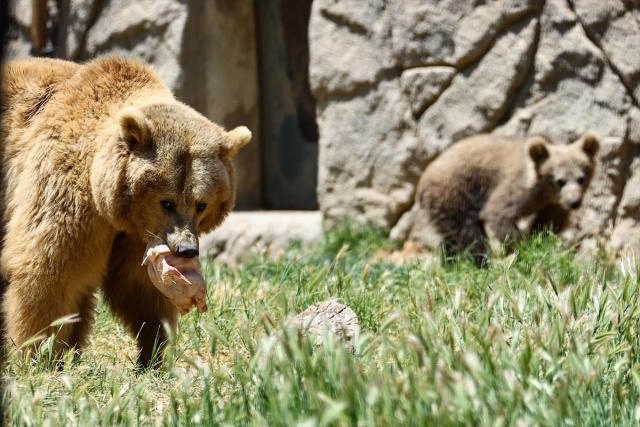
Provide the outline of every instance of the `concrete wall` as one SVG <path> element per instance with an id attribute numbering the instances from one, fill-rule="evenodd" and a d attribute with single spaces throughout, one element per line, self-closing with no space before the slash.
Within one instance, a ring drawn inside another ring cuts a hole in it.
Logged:
<path id="1" fill-rule="evenodd" d="M 213 121 L 229 129 L 239 125 L 246 125 L 253 133 L 252 141 L 240 151 L 235 160 L 238 185 L 236 203 L 237 209 L 254 209 L 262 207 L 262 171 L 261 148 L 262 144 L 260 128 L 258 72 L 254 2 L 229 0 L 209 1 L 190 1 L 182 51 L 182 67 L 185 79 L 177 90 L 179 96 L 187 103 L 200 111 Z"/>

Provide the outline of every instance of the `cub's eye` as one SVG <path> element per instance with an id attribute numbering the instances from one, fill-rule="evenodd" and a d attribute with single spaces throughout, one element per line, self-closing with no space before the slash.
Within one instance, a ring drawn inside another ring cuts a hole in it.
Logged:
<path id="1" fill-rule="evenodd" d="M 581 187 L 584 184 L 585 180 L 585 178 L 583 177 L 579 177 L 577 180 L 578 183 Z"/>
<path id="2" fill-rule="evenodd" d="M 196 208 L 199 213 L 204 211 L 206 209 L 207 205 L 206 203 L 202 202 L 198 204 Z"/>
<path id="3" fill-rule="evenodd" d="M 556 185 L 559 187 L 557 188 L 562 188 L 566 183 L 567 182 L 563 179 L 558 179 L 557 181 L 556 179 Z"/>
<path id="4" fill-rule="evenodd" d="M 160 202 L 162 207 L 166 210 L 170 212 L 176 211 L 175 210 L 175 203 L 171 201 L 168 200 L 164 200 Z"/>

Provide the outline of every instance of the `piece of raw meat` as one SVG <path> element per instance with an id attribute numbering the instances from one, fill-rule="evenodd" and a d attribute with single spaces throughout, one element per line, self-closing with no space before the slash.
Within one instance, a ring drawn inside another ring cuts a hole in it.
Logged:
<path id="1" fill-rule="evenodd" d="M 157 238 L 153 238 L 148 243 L 142 265 L 148 265 L 147 270 L 150 278 L 154 285 L 184 314 L 188 313 L 192 306 L 196 306 L 199 312 L 205 312 L 208 308 L 206 304 L 206 285 L 201 272 L 201 265 L 198 257 L 190 258 L 178 257 L 172 253 L 166 243 Z"/>

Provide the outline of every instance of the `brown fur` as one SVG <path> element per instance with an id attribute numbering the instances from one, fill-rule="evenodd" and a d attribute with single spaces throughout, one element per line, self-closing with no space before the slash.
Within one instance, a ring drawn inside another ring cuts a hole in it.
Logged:
<path id="1" fill-rule="evenodd" d="M 243 127 L 227 132 L 177 100 L 154 72 L 139 62 L 108 56 L 82 65 L 51 59 L 28 60 L 5 64 L 3 72 L 2 164 L 4 176 L 2 183 L 0 204 L 4 234 L 0 265 L 7 287 L 2 304 L 7 336 L 18 347 L 37 334 L 57 332 L 56 351 L 85 344 L 93 317 L 96 291 L 102 287 L 110 307 L 138 338 L 141 363 L 150 364 L 153 344 L 166 339 L 162 321 L 175 328 L 178 311 L 153 286 L 141 264 L 146 244 L 152 234 L 161 237 L 175 254 L 183 248 L 197 248 L 199 234 L 216 228 L 233 206 L 235 191 L 232 157 L 250 138 L 250 132 Z M 81 321 L 55 331 L 48 327 L 55 319 L 80 312 Z"/>
<path id="2" fill-rule="evenodd" d="M 533 216 L 531 228 L 538 230 L 550 225 L 557 232 L 561 231 L 567 224 L 571 210 L 578 207 L 593 175 L 596 155 L 599 148 L 599 138 L 591 132 L 587 132 L 578 140 L 571 144 L 559 144 L 540 136 L 517 140 L 488 135 L 480 135 L 468 138 L 453 145 L 427 167 L 419 182 L 416 199 L 427 218 L 427 222 L 437 235 L 436 242 L 444 243 L 446 248 L 456 253 L 469 249 L 480 263 L 486 254 L 487 237 L 498 242 L 503 242 L 520 238 L 522 234 L 516 223 L 521 219 Z"/>

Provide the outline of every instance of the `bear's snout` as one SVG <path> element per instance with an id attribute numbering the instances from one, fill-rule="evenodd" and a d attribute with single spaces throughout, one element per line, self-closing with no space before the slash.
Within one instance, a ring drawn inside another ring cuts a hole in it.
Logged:
<path id="1" fill-rule="evenodd" d="M 581 199 L 577 198 L 578 199 L 574 199 L 569 202 L 569 207 L 574 210 L 579 208 L 581 205 Z"/>
<path id="2" fill-rule="evenodd" d="M 199 256 L 199 246 L 198 239 L 195 233 L 190 230 L 189 227 L 182 227 L 176 226 L 172 232 L 166 235 L 166 243 L 173 254 L 182 258 L 193 258 Z"/>
<path id="3" fill-rule="evenodd" d="M 176 245 L 176 255 L 180 257 L 189 258 L 193 258 L 199 256 L 199 248 L 197 244 L 185 243 Z"/>
<path id="4" fill-rule="evenodd" d="M 579 184 L 576 180 L 572 180 L 567 182 L 561 190 L 561 194 L 560 197 L 561 203 L 566 209 L 575 210 L 581 206 L 583 197 L 583 186 Z"/>

